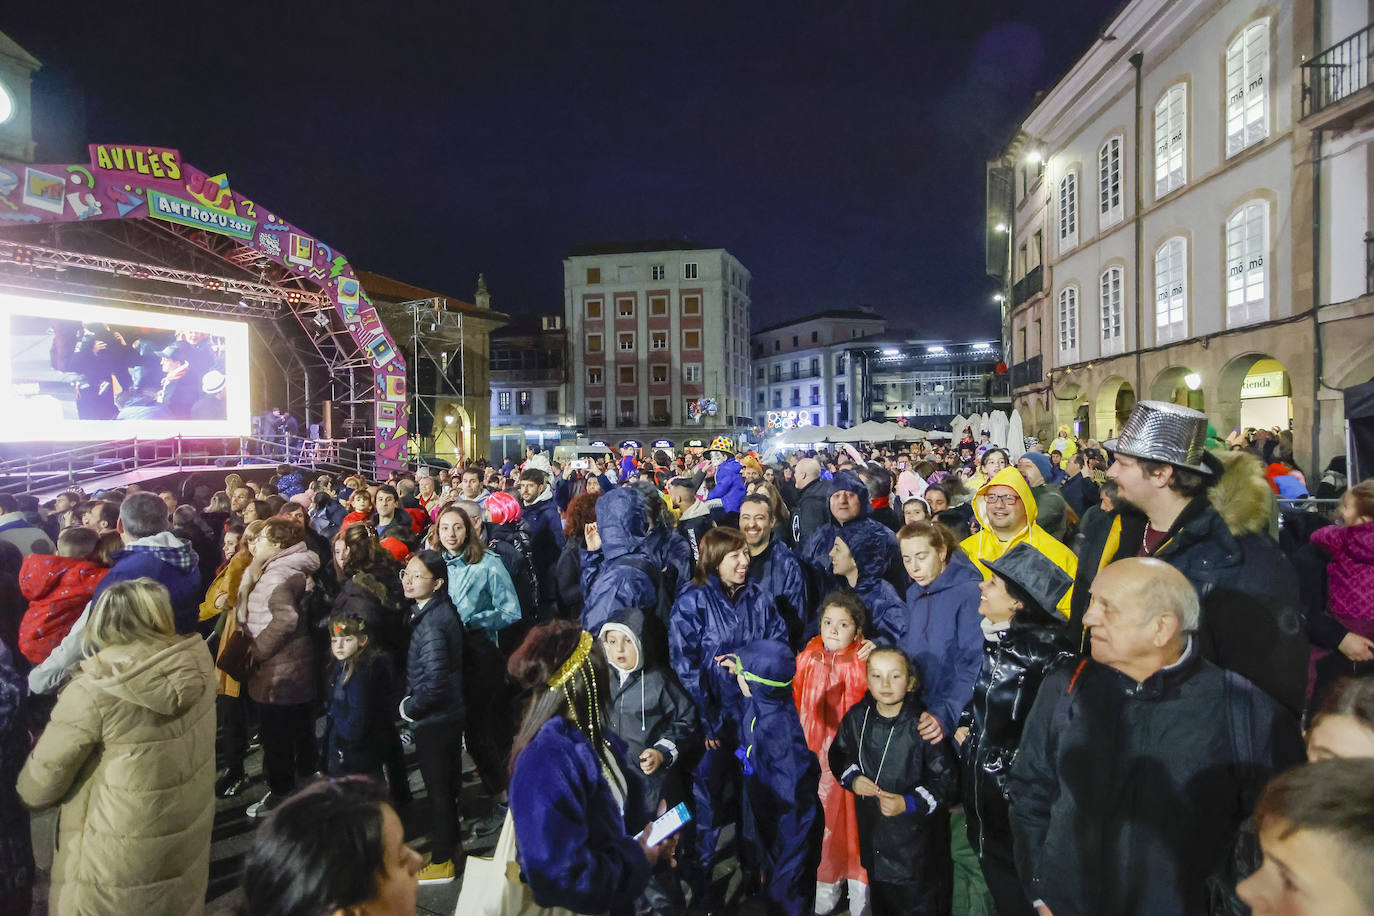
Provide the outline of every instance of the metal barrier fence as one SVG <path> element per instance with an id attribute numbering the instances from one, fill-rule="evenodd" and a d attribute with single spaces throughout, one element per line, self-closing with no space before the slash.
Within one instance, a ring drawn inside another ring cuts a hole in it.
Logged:
<path id="1" fill-rule="evenodd" d="M 163 468 L 170 471 L 244 467 L 289 463 L 299 467 L 342 473 L 359 473 L 371 477 L 375 470 L 375 453 L 348 447 L 335 440 L 316 440 L 299 437 L 286 437 L 276 441 L 247 436 L 229 439 L 188 439 L 176 437 L 158 440 L 127 440 L 86 444 L 61 451 L 0 461 L 0 493 L 13 495 L 48 492 L 81 486 L 88 482 L 136 470 Z"/>

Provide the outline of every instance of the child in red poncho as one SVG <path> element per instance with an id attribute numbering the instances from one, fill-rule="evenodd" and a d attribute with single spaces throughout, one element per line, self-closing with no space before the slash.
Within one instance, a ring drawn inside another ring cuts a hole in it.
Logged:
<path id="1" fill-rule="evenodd" d="M 93 528 L 71 527 L 59 533 L 56 556 L 32 554 L 23 558 L 19 578 L 20 591 L 30 604 L 21 621 L 19 633 L 19 651 L 34 665 L 42 663 L 65 638 L 90 601 L 97 586 L 109 569 L 93 558 L 100 536 Z"/>
<path id="2" fill-rule="evenodd" d="M 793 689 L 803 730 L 810 749 L 819 756 L 821 767 L 819 793 L 825 821 L 821 863 L 817 874 L 816 913 L 827 913 L 836 908 L 847 883 L 849 913 L 858 916 L 868 914 L 867 873 L 861 864 L 854 798 L 838 784 L 828 765 L 829 750 L 845 712 L 867 694 L 866 659 L 876 646 L 862 635 L 868 624 L 868 614 L 861 600 L 852 593 L 833 592 L 822 601 L 820 631 L 798 656 Z"/>

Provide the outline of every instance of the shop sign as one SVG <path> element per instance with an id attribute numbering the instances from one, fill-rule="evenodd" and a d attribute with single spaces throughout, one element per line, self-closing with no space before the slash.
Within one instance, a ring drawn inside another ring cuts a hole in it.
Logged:
<path id="1" fill-rule="evenodd" d="M 1243 380 L 1241 394 L 1242 399 L 1286 396 L 1290 395 L 1287 373 L 1283 371 L 1275 371 L 1250 374 Z"/>

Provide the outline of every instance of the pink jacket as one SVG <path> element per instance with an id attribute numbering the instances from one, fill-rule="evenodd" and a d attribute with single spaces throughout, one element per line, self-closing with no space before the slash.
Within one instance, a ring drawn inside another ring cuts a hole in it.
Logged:
<path id="1" fill-rule="evenodd" d="M 1346 628 L 1367 636 L 1374 621 L 1374 522 L 1348 527 L 1330 526 L 1319 529 L 1312 534 L 1311 541 L 1330 555 L 1327 573 L 1329 590 L 1328 607 L 1332 616 Z"/>
<path id="2" fill-rule="evenodd" d="M 293 705 L 314 700 L 314 678 L 308 623 L 303 612 L 306 591 L 313 586 L 311 578 L 320 565 L 318 558 L 303 541 L 268 560 L 260 569 L 249 568 L 241 584 L 236 612 L 238 620 L 252 639 L 252 657 L 259 665 L 247 680 L 248 693 L 255 702 L 277 705 Z"/>

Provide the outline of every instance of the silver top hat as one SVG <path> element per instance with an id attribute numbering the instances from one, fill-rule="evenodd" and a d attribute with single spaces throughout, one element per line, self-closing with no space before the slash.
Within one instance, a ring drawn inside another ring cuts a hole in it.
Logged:
<path id="1" fill-rule="evenodd" d="M 1215 469 L 1204 462 L 1207 418 L 1203 412 L 1175 404 L 1157 401 L 1141 401 L 1136 404 L 1124 425 L 1118 438 L 1104 442 L 1103 446 L 1112 451 L 1135 458 L 1166 463 L 1209 476 L 1214 475 Z"/>

